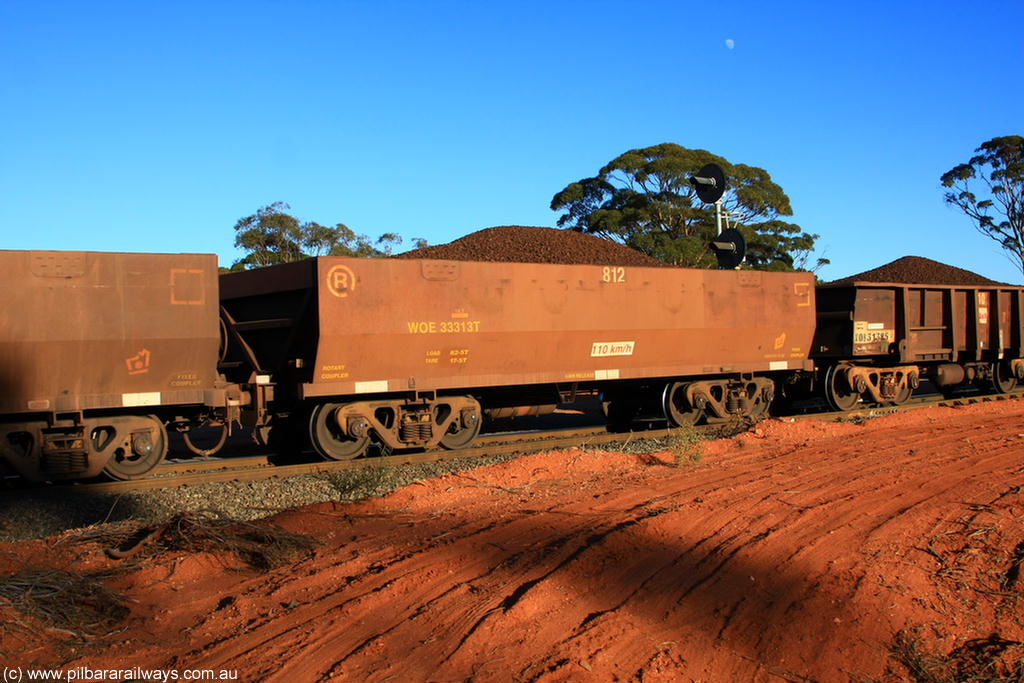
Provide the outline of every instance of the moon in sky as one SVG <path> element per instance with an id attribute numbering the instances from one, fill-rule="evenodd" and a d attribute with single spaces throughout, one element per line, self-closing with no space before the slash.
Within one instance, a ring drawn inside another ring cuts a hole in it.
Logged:
<path id="1" fill-rule="evenodd" d="M 725 40 L 725 44 L 727 48 L 731 50 L 733 49 L 735 45 L 735 41 L 733 39 L 729 38 Z"/>

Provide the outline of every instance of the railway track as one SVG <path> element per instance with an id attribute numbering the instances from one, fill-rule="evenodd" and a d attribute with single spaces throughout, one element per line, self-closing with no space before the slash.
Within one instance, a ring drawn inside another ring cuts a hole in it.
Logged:
<path id="1" fill-rule="evenodd" d="M 385 465 L 391 466 L 463 460 L 580 445 L 596 445 L 623 441 L 628 435 L 608 433 L 603 426 L 517 433 L 481 435 L 473 447 L 455 450 L 434 450 L 425 452 L 401 453 L 342 461 L 317 461 L 277 464 L 273 455 L 263 454 L 202 460 L 170 461 L 149 478 L 131 481 L 76 482 L 68 484 L 24 486 L 16 490 L 27 492 L 44 492 L 55 495 L 84 493 L 93 494 L 112 494 L 222 482 L 242 482 L 316 474 L 325 474 Z"/>
<path id="2" fill-rule="evenodd" d="M 635 441 L 667 438 L 671 433 L 665 426 L 651 423 L 648 429 L 640 429 L 626 433 L 611 433 L 602 425 L 518 432 L 506 432 L 481 435 L 470 448 L 372 456 L 354 460 L 277 463 L 274 456 L 265 454 L 219 458 L 170 461 L 149 478 L 135 481 L 79 482 L 67 484 L 18 486 L 8 493 L 60 495 L 93 494 L 113 494 L 223 482 L 244 482 L 341 472 L 383 466 L 417 465 L 462 460 L 470 462 L 474 459 L 571 447 L 615 446 L 620 449 Z M 787 415 L 782 419 L 799 419 L 859 421 L 893 413 L 927 407 L 961 405 L 1001 400 L 1014 400 L 1024 396 L 1022 390 L 1002 395 L 977 395 L 950 399 L 935 395 L 916 397 L 899 406 L 866 406 L 859 410 L 799 413 Z M 710 438 L 742 430 L 746 425 L 719 420 L 692 428 Z"/>

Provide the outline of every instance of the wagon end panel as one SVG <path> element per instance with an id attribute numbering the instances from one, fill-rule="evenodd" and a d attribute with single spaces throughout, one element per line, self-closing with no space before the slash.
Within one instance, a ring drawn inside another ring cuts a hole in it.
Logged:
<path id="1" fill-rule="evenodd" d="M 219 368 L 231 382 L 246 383 L 254 376 L 273 379 L 276 384 L 279 398 L 285 398 L 289 387 L 309 380 L 319 334 L 317 310 L 318 291 L 315 276 L 316 260 L 305 260 L 297 262 L 220 275 L 220 317 L 226 344 Z"/>
<path id="2" fill-rule="evenodd" d="M 890 287 L 826 287 L 817 289 L 817 327 L 813 346 L 815 358 L 829 358 L 877 357 L 893 355 L 897 352 L 897 340 L 902 337 L 897 324 L 903 318 L 897 314 L 897 304 L 903 305 L 902 299 L 898 299 L 896 291 Z"/>

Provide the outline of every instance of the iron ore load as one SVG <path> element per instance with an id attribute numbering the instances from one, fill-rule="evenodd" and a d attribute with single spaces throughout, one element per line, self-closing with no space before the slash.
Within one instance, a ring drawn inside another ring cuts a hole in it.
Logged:
<path id="1" fill-rule="evenodd" d="M 460 448 L 472 443 L 485 419 L 546 413 L 580 395 L 600 395 L 611 428 L 626 429 L 635 418 L 659 418 L 671 425 L 687 425 L 706 418 L 758 417 L 800 388 L 810 388 L 840 411 L 866 404 L 901 404 L 926 379 L 946 394 L 966 389 L 1010 392 L 1024 373 L 1024 288 L 959 277 L 936 262 L 910 257 L 837 283 L 816 287 L 811 274 L 673 268 L 600 238 L 560 230 L 504 226 L 388 260 L 324 257 L 217 277 L 215 256 L 187 254 L 104 254 L 89 252 L 0 252 L 4 296 L 0 301 L 0 465 L 28 480 L 65 480 L 106 475 L 125 480 L 147 475 L 167 454 L 168 432 L 181 432 L 191 450 L 207 455 L 187 437 L 199 426 L 218 428 L 223 438 L 239 422 L 263 443 L 280 450 L 311 448 L 328 460 L 360 457 L 374 441 L 384 453 L 399 449 Z"/>

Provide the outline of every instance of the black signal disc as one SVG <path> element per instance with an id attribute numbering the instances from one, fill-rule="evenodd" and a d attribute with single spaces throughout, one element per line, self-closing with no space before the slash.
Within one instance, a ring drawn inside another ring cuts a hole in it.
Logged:
<path id="1" fill-rule="evenodd" d="M 719 269 L 734 269 L 742 263 L 746 253 L 746 243 L 742 233 L 732 227 L 723 231 L 715 240 L 715 249 Z"/>
<path id="2" fill-rule="evenodd" d="M 711 163 L 702 167 L 690 180 L 698 196 L 702 202 L 710 204 L 715 202 L 723 196 L 725 189 L 725 176 L 723 170 L 718 165 Z M 713 182 L 702 182 L 697 180 L 697 177 L 705 181 L 709 180 Z"/>

